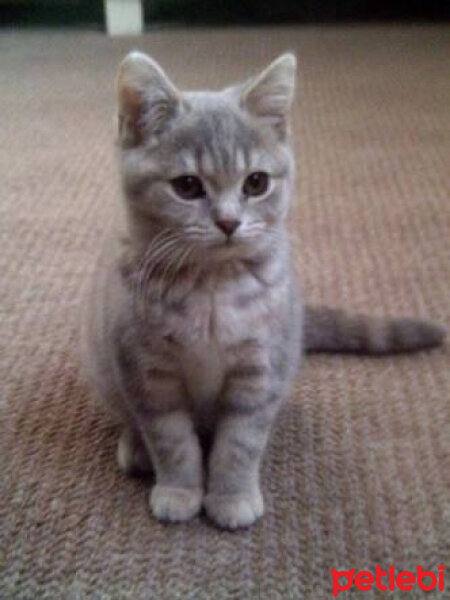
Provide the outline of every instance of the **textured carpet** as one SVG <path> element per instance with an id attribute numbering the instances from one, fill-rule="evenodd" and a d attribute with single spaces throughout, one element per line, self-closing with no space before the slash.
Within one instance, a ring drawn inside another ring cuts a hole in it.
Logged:
<path id="1" fill-rule="evenodd" d="M 291 401 L 280 414 L 262 472 L 268 514 L 248 532 L 219 532 L 202 517 L 183 525 L 163 525 L 150 518 L 147 502 L 147 482 L 120 476 L 114 458 L 117 428 L 102 408 L 90 400 L 78 365 L 78 317 L 85 286 L 117 204 L 118 188 L 113 145 L 114 79 L 116 65 L 127 50 L 137 46 L 160 59 L 179 85 L 212 87 L 243 78 L 286 49 L 297 51 L 300 64 L 300 89 L 294 111 L 299 170 L 295 228 L 298 233 L 298 265 L 308 299 L 380 314 L 404 313 L 429 316 L 450 327 L 450 123 L 450 28 L 411 26 L 155 32 L 141 38 L 110 40 L 99 33 L 4 32 L 0 41 L 1 323 L 1 551 L 0 598 L 8 599 L 189 599 L 330 600 L 332 569 L 374 569 L 377 564 L 415 571 L 418 564 L 433 569 L 450 558 L 450 373 L 448 348 L 411 356 L 370 359 L 330 356 L 309 358 Z M 390 593 L 352 591 L 341 594 L 341 598 L 383 599 Z M 450 580 L 445 593 L 433 592 L 432 599 L 450 598 Z M 403 597 L 419 598 L 423 592 L 411 591 Z"/>

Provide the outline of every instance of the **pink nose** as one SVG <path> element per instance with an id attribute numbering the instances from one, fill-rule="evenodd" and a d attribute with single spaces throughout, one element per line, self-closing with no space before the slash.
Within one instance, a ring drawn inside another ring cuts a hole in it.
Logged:
<path id="1" fill-rule="evenodd" d="M 216 221 L 216 225 L 227 237 L 231 237 L 241 223 L 239 220 L 234 219 L 229 219 L 227 220 L 220 220 Z"/>

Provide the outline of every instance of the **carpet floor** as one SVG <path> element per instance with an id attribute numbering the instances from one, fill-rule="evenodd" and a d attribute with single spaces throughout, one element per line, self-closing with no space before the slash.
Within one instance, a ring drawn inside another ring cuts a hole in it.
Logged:
<path id="1" fill-rule="evenodd" d="M 154 31 L 138 38 L 110 39 L 98 32 L 3 32 L 0 41 L 0 153 L 1 269 L 0 358 L 1 403 L 0 594 L 1 599 L 204 600 L 213 599 L 330 600 L 332 580 L 330 569 L 375 569 L 376 564 L 415 571 L 419 564 L 437 573 L 437 565 L 450 559 L 450 368 L 448 347 L 415 355 L 375 359 L 318 355 L 308 360 L 291 399 L 279 416 L 263 466 L 266 516 L 250 530 L 234 533 L 218 531 L 202 516 L 184 525 L 162 525 L 149 516 L 146 481 L 125 478 L 118 471 L 114 457 L 118 428 L 105 411 L 91 400 L 78 363 L 79 314 L 86 283 L 116 209 L 119 189 L 114 152 L 114 79 L 117 63 L 129 49 L 137 47 L 158 58 L 179 85 L 193 88 L 226 85 L 252 74 L 285 49 L 295 50 L 299 59 L 299 91 L 293 111 L 299 170 L 294 226 L 298 239 L 298 267 L 307 299 L 371 313 L 428 316 L 450 327 L 450 80 L 449 76 L 450 26 L 348 27 Z M 339 597 L 368 599 L 394 597 L 396 593 L 352 590 Z M 433 592 L 433 599 L 450 598 L 450 580 L 446 592 Z M 421 598 L 423 593 L 412 590 L 407 598 Z"/>

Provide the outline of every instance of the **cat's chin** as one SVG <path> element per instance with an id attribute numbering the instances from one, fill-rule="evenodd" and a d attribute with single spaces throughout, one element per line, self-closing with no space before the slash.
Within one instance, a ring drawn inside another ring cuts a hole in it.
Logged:
<path id="1" fill-rule="evenodd" d="M 208 250 L 207 254 L 209 259 L 213 262 L 220 263 L 238 260 L 248 260 L 260 256 L 265 250 L 265 244 L 261 243 L 255 243 L 254 240 L 250 243 L 244 239 L 233 239 L 212 245 Z"/>

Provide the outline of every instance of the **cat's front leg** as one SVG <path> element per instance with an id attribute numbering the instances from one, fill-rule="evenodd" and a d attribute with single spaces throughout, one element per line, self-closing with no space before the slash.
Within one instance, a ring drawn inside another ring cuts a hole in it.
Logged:
<path id="1" fill-rule="evenodd" d="M 146 450 L 149 454 L 155 475 L 156 482 L 150 494 L 150 505 L 154 516 L 160 520 L 177 521 L 185 521 L 195 516 L 201 510 L 203 495 L 203 467 L 202 452 L 186 396 L 182 379 L 170 354 L 156 336 L 151 337 L 153 344 L 150 348 L 144 343 L 139 344 L 139 331 L 123 328 L 117 336 L 117 366 L 116 373 L 120 375 L 119 386 L 123 393 L 124 407 Z M 125 437 L 122 443 L 126 451 L 119 446 L 119 463 L 126 463 L 127 454 L 132 456 L 134 447 L 128 448 Z"/>
<path id="2" fill-rule="evenodd" d="M 208 515 L 219 526 L 230 529 L 250 526 L 253 522 L 263 515 L 264 505 L 259 483 L 259 467 L 270 429 L 275 413 L 274 406 L 245 406 L 245 396 L 243 402 L 227 412 L 219 422 L 209 462 L 209 472 L 208 491 L 204 501 L 204 505 Z"/>
<path id="3" fill-rule="evenodd" d="M 156 483 L 151 492 L 150 503 L 154 516 L 160 520 L 179 521 L 187 520 L 195 516 L 201 509 L 203 495 L 202 458 L 200 445 L 193 424 L 190 414 L 183 410 L 176 410 L 152 415 L 144 426 L 144 432 L 149 446 L 156 475 Z"/>

